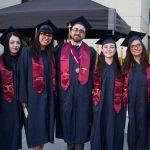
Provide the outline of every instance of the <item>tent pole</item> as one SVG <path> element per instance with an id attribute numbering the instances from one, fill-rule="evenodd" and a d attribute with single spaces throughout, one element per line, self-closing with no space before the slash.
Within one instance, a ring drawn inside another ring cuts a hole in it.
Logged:
<path id="1" fill-rule="evenodd" d="M 113 31 L 112 29 L 112 35 L 116 34 L 115 33 L 114 29 Z"/>

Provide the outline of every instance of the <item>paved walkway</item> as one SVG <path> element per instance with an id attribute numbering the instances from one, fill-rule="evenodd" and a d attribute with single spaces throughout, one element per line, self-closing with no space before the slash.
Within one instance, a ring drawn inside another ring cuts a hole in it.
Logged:
<path id="1" fill-rule="evenodd" d="M 44 149 L 45 150 L 67 150 L 66 145 L 63 140 L 57 139 L 55 139 L 55 144 L 45 144 Z M 28 149 L 26 142 L 26 140 L 25 135 L 23 130 L 23 143 L 22 150 L 30 150 L 32 149 Z M 90 143 L 89 142 L 85 144 L 85 150 L 90 150 Z M 124 149 L 122 150 L 128 150 L 127 147 L 126 141 L 126 137 L 125 135 L 125 140 Z"/>

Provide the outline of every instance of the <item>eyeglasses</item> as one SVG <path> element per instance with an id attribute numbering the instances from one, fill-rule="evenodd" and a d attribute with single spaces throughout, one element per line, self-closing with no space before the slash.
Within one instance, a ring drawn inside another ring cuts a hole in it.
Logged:
<path id="1" fill-rule="evenodd" d="M 43 32 L 41 32 L 40 35 L 42 35 L 44 37 L 52 37 L 52 34 Z"/>
<path id="2" fill-rule="evenodd" d="M 135 45 L 131 45 L 130 48 L 133 49 L 139 48 L 143 45 L 141 44 L 137 44 Z"/>
<path id="3" fill-rule="evenodd" d="M 81 29 L 75 28 L 73 28 L 72 31 L 76 33 L 78 32 L 80 34 L 85 34 L 85 31 Z"/>

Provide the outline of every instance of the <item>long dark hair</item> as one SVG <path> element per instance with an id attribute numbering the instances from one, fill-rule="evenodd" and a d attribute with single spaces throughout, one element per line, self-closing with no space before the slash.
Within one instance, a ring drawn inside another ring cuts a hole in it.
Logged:
<path id="1" fill-rule="evenodd" d="M 11 33 L 7 33 L 9 34 L 7 35 L 5 40 L 4 43 L 4 52 L 3 56 L 4 66 L 7 68 L 5 69 L 12 70 L 11 57 L 9 46 L 9 41 L 12 36 L 15 36 L 19 38 L 21 43 L 20 48 L 16 56 L 18 56 L 21 50 L 22 45 L 21 38 L 20 34 L 17 32 L 9 32 Z"/>
<path id="2" fill-rule="evenodd" d="M 120 75 L 121 77 L 121 66 L 118 58 L 118 54 L 117 51 L 116 51 L 113 57 L 113 65 L 115 73 L 115 76 L 119 77 Z M 102 77 L 106 63 L 105 61 L 105 57 L 103 53 L 102 51 L 98 58 L 98 65 L 97 63 L 98 69 L 98 73 L 97 71 L 99 77 L 100 75 Z M 115 47 L 117 50 L 116 44 Z"/>
<path id="3" fill-rule="evenodd" d="M 129 45 L 126 52 L 126 56 L 124 62 L 124 72 L 126 76 L 131 66 L 134 67 L 135 65 L 135 61 L 133 56 L 130 50 L 130 46 Z M 145 47 L 143 43 L 140 41 L 142 46 L 142 52 L 140 60 L 140 63 L 144 72 L 146 72 L 146 68 L 148 65 L 148 55 Z"/>
<path id="4" fill-rule="evenodd" d="M 40 33 L 39 31 L 34 41 L 32 46 L 31 46 L 33 50 L 33 58 L 37 64 L 38 62 L 39 64 L 39 60 L 41 53 L 41 48 L 39 40 Z M 54 46 L 53 43 L 53 38 L 51 42 L 48 46 L 47 44 L 45 51 L 47 52 L 49 59 L 53 61 L 52 57 L 53 55 Z"/>

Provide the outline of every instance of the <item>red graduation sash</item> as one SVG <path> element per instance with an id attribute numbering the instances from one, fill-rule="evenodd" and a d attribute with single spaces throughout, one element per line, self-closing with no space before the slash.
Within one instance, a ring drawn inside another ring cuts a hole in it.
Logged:
<path id="1" fill-rule="evenodd" d="M 128 83 L 130 75 L 132 70 L 132 66 L 131 66 L 126 77 L 125 76 L 124 84 L 124 88 L 123 97 L 124 105 L 126 106 L 128 103 Z M 150 105 L 150 67 L 149 65 L 146 69 L 146 74 L 148 85 L 148 100 L 147 100 Z"/>
<path id="2" fill-rule="evenodd" d="M 114 102 L 113 107 L 116 113 L 117 111 L 117 113 L 121 110 L 122 94 L 123 82 L 123 78 L 121 77 L 116 77 L 115 79 L 114 98 Z M 93 102 L 95 106 L 99 104 L 101 101 L 101 97 L 102 79 L 101 77 L 96 74 L 98 74 L 97 71 L 97 66 L 96 64 L 94 71 L 94 83 L 93 98 Z"/>
<path id="3" fill-rule="evenodd" d="M 97 70 L 97 65 L 95 65 L 94 72 L 94 83 L 93 96 L 93 102 L 95 106 L 99 104 L 101 100 L 100 101 L 101 93 L 101 89 L 102 79 L 96 74 L 98 73 Z"/>
<path id="4" fill-rule="evenodd" d="M 42 57 L 39 58 L 39 63 L 36 63 L 34 59 L 32 57 L 32 68 L 33 84 L 33 89 L 39 93 L 39 94 L 43 92 L 45 88 L 44 79 L 44 66 Z M 56 74 L 55 63 L 54 56 L 52 56 L 52 80 L 53 91 L 56 93 L 56 79 L 55 81 Z"/>
<path id="5" fill-rule="evenodd" d="M 87 83 L 89 75 L 90 61 L 90 49 L 88 45 L 86 43 L 82 42 L 80 49 L 81 59 L 79 60 L 77 56 L 78 55 L 73 52 L 76 51 L 72 45 L 70 44 L 72 43 L 67 43 L 62 46 L 60 60 L 60 65 L 61 81 L 61 85 L 64 90 L 67 90 L 70 84 L 70 72 L 69 68 L 70 50 L 72 50 L 74 59 L 76 58 L 78 60 L 75 60 L 76 62 L 79 66 L 79 70 L 78 79 L 80 83 L 81 84 L 83 85 Z"/>
<path id="6" fill-rule="evenodd" d="M 43 61 L 41 56 L 39 59 L 39 63 L 36 63 L 33 57 L 32 60 L 32 70 L 33 84 L 33 89 L 39 93 L 39 94 L 43 92 L 45 87 L 44 82 L 44 66 Z"/>
<path id="7" fill-rule="evenodd" d="M 123 96 L 124 106 L 126 107 L 128 103 L 128 82 L 131 71 L 131 69 L 132 71 L 131 66 L 127 75 L 124 79 L 124 85 L 123 92 Z"/>
<path id="8" fill-rule="evenodd" d="M 11 71 L 7 70 L 4 66 L 3 59 L 2 55 L 0 58 L 0 74 L 1 72 L 2 85 L 3 97 L 7 102 L 11 103 L 15 97 L 14 92 L 13 76 L 13 71 Z"/>

